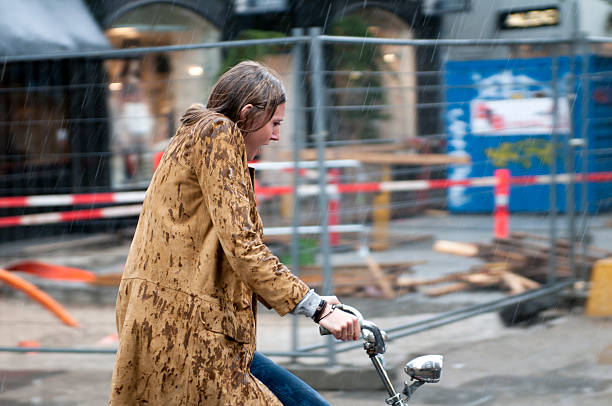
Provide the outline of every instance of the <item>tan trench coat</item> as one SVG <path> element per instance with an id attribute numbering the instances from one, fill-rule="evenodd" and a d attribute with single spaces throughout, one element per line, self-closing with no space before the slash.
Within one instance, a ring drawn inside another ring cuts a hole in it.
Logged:
<path id="1" fill-rule="evenodd" d="M 308 287 L 293 275 L 262 242 L 262 225 L 256 209 L 254 191 L 248 167 L 243 137 L 233 123 L 226 118 L 192 106 L 183 119 L 183 124 L 172 141 L 153 177 L 145 199 L 118 293 L 117 306 L 117 324 L 120 338 L 110 396 L 110 405 L 280 405 L 279 401 L 248 371 L 255 348 L 255 321 L 256 297 L 281 315 L 291 312 L 308 291 Z"/>

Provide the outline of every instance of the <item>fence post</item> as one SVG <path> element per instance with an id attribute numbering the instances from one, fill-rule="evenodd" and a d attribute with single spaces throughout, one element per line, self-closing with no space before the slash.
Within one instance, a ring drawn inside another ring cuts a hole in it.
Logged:
<path id="1" fill-rule="evenodd" d="M 581 254 L 586 257 L 588 253 L 588 247 L 590 238 L 588 228 L 589 200 L 588 202 L 589 186 L 586 174 L 588 173 L 590 156 L 589 147 L 589 139 L 590 99 L 589 95 L 591 78 L 589 73 L 590 67 L 590 44 L 583 34 L 581 34 L 581 47 L 580 52 L 582 56 L 582 65 L 580 81 L 581 83 L 581 121 L 580 136 L 582 141 L 580 159 L 580 172 L 582 177 L 581 184 L 581 222 L 579 234 L 579 239 L 583 242 Z M 585 267 L 581 267 L 581 271 L 579 276 L 580 280 L 587 281 L 589 270 Z"/>
<path id="2" fill-rule="evenodd" d="M 317 150 L 319 173 L 319 185 L 320 189 L 319 202 L 320 244 L 320 250 L 322 259 L 323 279 L 323 287 L 322 291 L 324 295 L 328 295 L 332 293 L 332 273 L 330 261 L 330 249 L 328 229 L 328 198 L 326 189 L 327 181 L 327 175 L 325 169 L 325 139 L 327 135 L 327 125 L 325 108 L 324 104 L 325 96 L 322 42 L 319 37 L 321 34 L 321 27 L 312 27 L 309 29 L 310 41 L 310 46 L 309 51 L 312 76 L 312 92 L 314 112 L 314 134 Z M 332 336 L 328 336 L 328 358 L 330 365 L 335 365 L 336 361 L 335 344 L 334 340 Z"/>
<path id="3" fill-rule="evenodd" d="M 303 43 L 296 43 L 293 49 L 293 88 L 294 94 L 292 95 L 293 105 L 293 158 L 294 162 L 293 181 L 293 205 L 292 228 L 291 245 L 290 249 L 291 257 L 292 271 L 299 276 L 300 262 L 300 241 L 299 226 L 301 225 L 300 208 L 300 203 L 298 191 L 301 179 L 299 173 L 300 152 L 303 147 L 303 133 L 304 125 L 303 108 L 304 102 L 302 93 L 303 81 Z M 291 342 L 291 349 L 293 353 L 297 352 L 299 344 L 298 327 L 298 317 L 292 317 Z M 292 36 L 297 37 L 304 35 L 304 29 L 295 27 L 292 31 Z M 296 357 L 292 357 L 292 361 L 296 361 Z"/>
<path id="4" fill-rule="evenodd" d="M 557 48 L 553 46 L 551 60 L 551 82 L 553 100 L 552 125 L 550 139 L 551 150 L 550 177 L 549 208 L 550 232 L 550 247 L 549 251 L 547 283 L 552 285 L 556 280 L 556 246 L 557 232 L 556 228 L 557 202 L 556 190 L 557 182 L 556 178 L 557 170 L 557 154 L 558 136 L 559 114 L 559 108 L 558 103 L 559 99 L 558 78 L 558 59 Z"/>
<path id="5" fill-rule="evenodd" d="M 504 239 L 509 237 L 509 207 L 510 185 L 510 173 L 509 169 L 497 169 L 494 173 L 495 179 L 496 179 L 494 191 L 494 238 Z"/>
<path id="6" fill-rule="evenodd" d="M 579 11 L 577 3 L 574 1 L 571 6 L 573 19 L 572 42 L 571 41 L 569 60 L 570 65 L 565 86 L 566 92 L 566 96 L 571 107 L 568 111 L 570 127 L 564 138 L 565 158 L 565 171 L 569 176 L 568 183 L 566 189 L 566 214 L 568 221 L 568 237 L 569 245 L 568 258 L 571 276 L 574 280 L 576 276 L 575 243 L 577 241 L 576 230 L 576 201 L 575 190 L 576 154 L 575 148 L 577 141 L 575 130 L 575 108 L 576 104 L 578 87 L 577 76 L 577 56 L 580 38 L 579 29 Z"/>

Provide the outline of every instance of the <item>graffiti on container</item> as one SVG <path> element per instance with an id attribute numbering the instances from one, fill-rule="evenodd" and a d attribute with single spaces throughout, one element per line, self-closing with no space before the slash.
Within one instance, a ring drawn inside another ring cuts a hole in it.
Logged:
<path id="1" fill-rule="evenodd" d="M 542 139 L 525 139 L 515 142 L 507 142 L 501 143 L 498 147 L 485 149 L 485 154 L 495 167 L 506 167 L 510 164 L 518 164 L 527 169 L 531 168 L 534 161 L 542 165 L 550 166 L 552 153 L 552 145 L 550 141 Z"/>

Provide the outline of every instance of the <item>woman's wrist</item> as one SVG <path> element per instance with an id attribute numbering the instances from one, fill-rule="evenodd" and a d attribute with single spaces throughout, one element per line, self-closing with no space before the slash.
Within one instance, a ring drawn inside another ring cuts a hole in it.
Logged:
<path id="1" fill-rule="evenodd" d="M 319 319 L 319 323 L 324 319 L 330 315 L 332 313 L 333 313 L 336 308 L 332 305 L 333 306 L 327 306 L 325 307 L 329 309 L 327 310 L 325 310 L 321 317 Z"/>
<path id="2" fill-rule="evenodd" d="M 319 304 L 316 309 L 312 317 L 313 321 L 317 324 L 321 319 L 327 307 L 327 303 L 325 299 L 321 299 Z"/>

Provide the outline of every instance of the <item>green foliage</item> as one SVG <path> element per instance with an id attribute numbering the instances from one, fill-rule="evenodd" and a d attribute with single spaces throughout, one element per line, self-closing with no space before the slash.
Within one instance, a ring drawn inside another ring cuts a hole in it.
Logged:
<path id="1" fill-rule="evenodd" d="M 312 265 L 316 263 L 315 259 L 318 248 L 318 240 L 310 238 L 300 238 L 299 243 L 299 265 Z M 292 260 L 290 251 L 289 247 L 288 251 L 278 256 L 281 262 L 287 265 L 292 265 Z"/>
<path id="2" fill-rule="evenodd" d="M 289 47 L 281 45 L 253 45 L 251 46 L 243 46 L 230 48 L 228 49 L 217 76 L 221 76 L 225 72 L 238 63 L 245 60 L 261 60 L 265 55 L 283 53 L 289 51 Z M 275 31 L 270 31 L 249 29 L 241 31 L 236 37 L 235 40 L 251 40 L 262 39 L 285 38 L 286 34 Z"/>
<path id="3" fill-rule="evenodd" d="M 376 46 L 372 44 L 337 44 L 332 46 L 334 51 L 331 55 L 331 61 L 335 68 L 341 70 L 350 70 L 359 71 L 378 70 L 376 60 L 381 58 Z M 332 35 L 339 36 L 366 37 L 372 37 L 365 22 L 360 17 L 354 16 L 348 16 L 334 23 L 330 31 Z"/>

